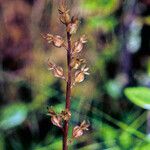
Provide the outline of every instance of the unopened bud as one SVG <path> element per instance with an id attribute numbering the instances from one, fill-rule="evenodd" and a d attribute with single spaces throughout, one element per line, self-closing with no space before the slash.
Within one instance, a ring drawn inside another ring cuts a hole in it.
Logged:
<path id="1" fill-rule="evenodd" d="M 69 24 L 71 20 L 70 17 L 69 13 L 69 9 L 66 9 L 68 8 L 64 5 L 60 5 L 60 8 L 58 9 L 60 16 L 60 18 L 59 18 L 62 23 L 67 25 L 68 24 Z"/>
<path id="2" fill-rule="evenodd" d="M 70 120 L 71 116 L 71 112 L 67 109 L 67 110 L 61 112 L 61 114 L 60 114 L 63 120 L 67 121 Z"/>
<path id="3" fill-rule="evenodd" d="M 60 21 L 64 24 L 69 24 L 70 22 L 70 15 L 67 13 L 65 13 L 60 16 Z"/>

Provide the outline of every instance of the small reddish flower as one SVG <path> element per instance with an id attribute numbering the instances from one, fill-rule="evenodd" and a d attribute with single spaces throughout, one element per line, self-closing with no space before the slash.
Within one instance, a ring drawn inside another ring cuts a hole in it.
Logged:
<path id="1" fill-rule="evenodd" d="M 83 44 L 87 42 L 85 35 L 83 35 L 79 40 L 74 43 L 73 52 L 72 51 L 73 54 L 81 52 L 81 51 L 83 48 Z"/>
<path id="2" fill-rule="evenodd" d="M 85 77 L 85 75 L 89 75 L 89 73 L 87 72 L 89 69 L 89 68 L 85 66 L 87 65 L 83 65 L 81 68 L 81 70 L 77 70 L 75 73 L 75 83 L 79 83 L 83 81 L 84 81 Z"/>
<path id="3" fill-rule="evenodd" d="M 57 47 L 61 47 L 63 45 L 64 41 L 62 37 L 58 35 L 57 35 L 53 37 L 53 44 Z"/>
<path id="4" fill-rule="evenodd" d="M 68 25 L 67 28 L 67 32 L 69 32 L 71 34 L 75 34 L 78 28 L 79 22 L 78 18 L 77 17 L 73 17 L 71 21 Z"/>
<path id="5" fill-rule="evenodd" d="M 81 64 L 84 63 L 85 63 L 85 59 L 81 59 L 79 58 L 73 57 L 71 61 L 71 64 L 70 64 L 73 69 L 78 69 Z"/>
<path id="6" fill-rule="evenodd" d="M 62 118 L 61 117 L 57 115 L 53 115 L 51 118 L 51 122 L 54 123 L 52 124 L 61 128 L 62 128 Z"/>
<path id="7" fill-rule="evenodd" d="M 88 130 L 89 124 L 85 124 L 87 123 L 84 121 L 79 125 L 81 126 L 75 126 L 73 129 L 72 137 L 75 138 L 77 138 L 83 135 L 83 132 L 86 130 Z"/>
<path id="8" fill-rule="evenodd" d="M 83 135 L 83 130 L 79 127 L 81 126 L 76 126 L 75 128 L 74 126 L 73 132 L 73 136 L 72 134 L 73 138 L 77 138 Z"/>
<path id="9" fill-rule="evenodd" d="M 51 117 L 51 120 L 52 124 L 61 128 L 62 128 L 62 119 L 59 114 L 58 114 L 54 111 L 52 107 L 48 108 L 48 115 L 52 116 Z"/>
<path id="10" fill-rule="evenodd" d="M 64 73 L 62 67 L 58 66 L 56 66 L 52 71 L 53 75 L 56 77 L 60 78 L 64 78 Z"/>
<path id="11" fill-rule="evenodd" d="M 43 36 L 44 40 L 45 38 L 48 43 L 51 43 L 55 46 L 59 48 L 63 46 L 64 46 L 64 41 L 62 37 L 58 35 L 54 35 L 47 33 L 49 34 L 46 34 L 46 36 Z"/>
<path id="12" fill-rule="evenodd" d="M 48 70 L 51 70 L 53 75 L 55 76 L 53 77 L 56 77 L 60 78 L 65 79 L 64 72 L 62 68 L 62 67 L 56 65 L 56 64 L 49 62 L 48 61 L 48 66 L 49 66 Z"/>

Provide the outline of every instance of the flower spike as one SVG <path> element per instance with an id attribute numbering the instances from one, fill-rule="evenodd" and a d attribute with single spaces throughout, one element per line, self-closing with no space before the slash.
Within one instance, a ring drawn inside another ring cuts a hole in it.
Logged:
<path id="1" fill-rule="evenodd" d="M 70 128 L 69 122 L 72 116 L 70 108 L 71 108 L 71 92 L 72 92 L 71 88 L 77 83 L 84 81 L 85 77 L 85 75 L 89 75 L 88 69 L 89 71 L 89 68 L 84 64 L 86 63 L 85 59 L 79 57 L 81 56 L 84 45 L 87 41 L 86 35 L 82 35 L 78 40 L 73 43 L 72 40 L 72 35 L 76 33 L 79 25 L 79 21 L 78 17 L 75 16 L 71 17 L 70 15 L 70 11 L 67 7 L 66 3 L 66 0 L 61 0 L 61 3 L 58 9 L 60 22 L 64 24 L 66 28 L 66 36 L 67 34 L 66 43 L 62 36 L 55 34 L 57 35 L 53 35 L 49 33 L 41 36 L 44 38 L 48 44 L 52 43 L 55 47 L 60 48 L 64 47 L 67 51 L 66 57 L 67 59 L 67 74 L 65 77 L 63 68 L 48 60 L 48 70 L 50 70 L 54 76 L 55 77 L 60 78 L 66 81 L 66 90 L 65 109 L 63 110 L 59 113 L 55 112 L 52 107 L 48 108 L 48 114 L 50 117 L 52 124 L 62 129 L 63 135 L 63 150 L 67 150 L 68 148 L 68 143 L 72 143 L 74 139 L 76 139 L 83 135 L 84 131 L 88 130 L 89 124 L 88 124 L 84 121 L 79 125 L 75 126 L 72 131 L 72 135 L 69 141 L 68 136 L 69 126 Z"/>

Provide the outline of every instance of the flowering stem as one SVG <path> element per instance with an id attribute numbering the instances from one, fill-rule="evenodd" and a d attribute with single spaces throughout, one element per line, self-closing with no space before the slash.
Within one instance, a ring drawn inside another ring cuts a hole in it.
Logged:
<path id="1" fill-rule="evenodd" d="M 67 38 L 68 46 L 67 57 L 67 61 L 68 75 L 67 75 L 68 77 L 66 89 L 66 108 L 69 112 L 70 111 L 70 107 L 71 91 L 71 81 L 72 75 L 71 71 L 72 71 L 70 64 L 71 60 L 71 36 L 69 32 L 67 32 Z M 67 141 L 68 135 L 69 121 L 65 121 L 64 124 L 63 140 L 63 150 L 68 150 Z"/>

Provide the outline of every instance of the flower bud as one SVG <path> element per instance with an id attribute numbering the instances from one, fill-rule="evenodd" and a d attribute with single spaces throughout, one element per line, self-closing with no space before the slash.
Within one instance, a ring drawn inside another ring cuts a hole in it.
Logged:
<path id="1" fill-rule="evenodd" d="M 61 4 L 58 9 L 60 15 L 61 14 L 62 14 L 68 11 L 66 5 L 62 4 Z"/>
<path id="2" fill-rule="evenodd" d="M 62 23 L 65 24 L 69 24 L 71 20 L 70 18 L 69 11 L 66 6 L 63 5 L 62 4 L 58 10 L 60 15 L 60 18 L 59 18 Z"/>
<path id="3" fill-rule="evenodd" d="M 64 111 L 62 111 L 60 115 L 61 115 L 62 119 L 66 121 L 70 120 L 71 116 L 71 112 L 67 109 Z"/>
<path id="4" fill-rule="evenodd" d="M 67 13 L 65 13 L 61 15 L 59 19 L 60 19 L 60 21 L 64 24 L 69 24 L 70 22 L 70 15 Z"/>

